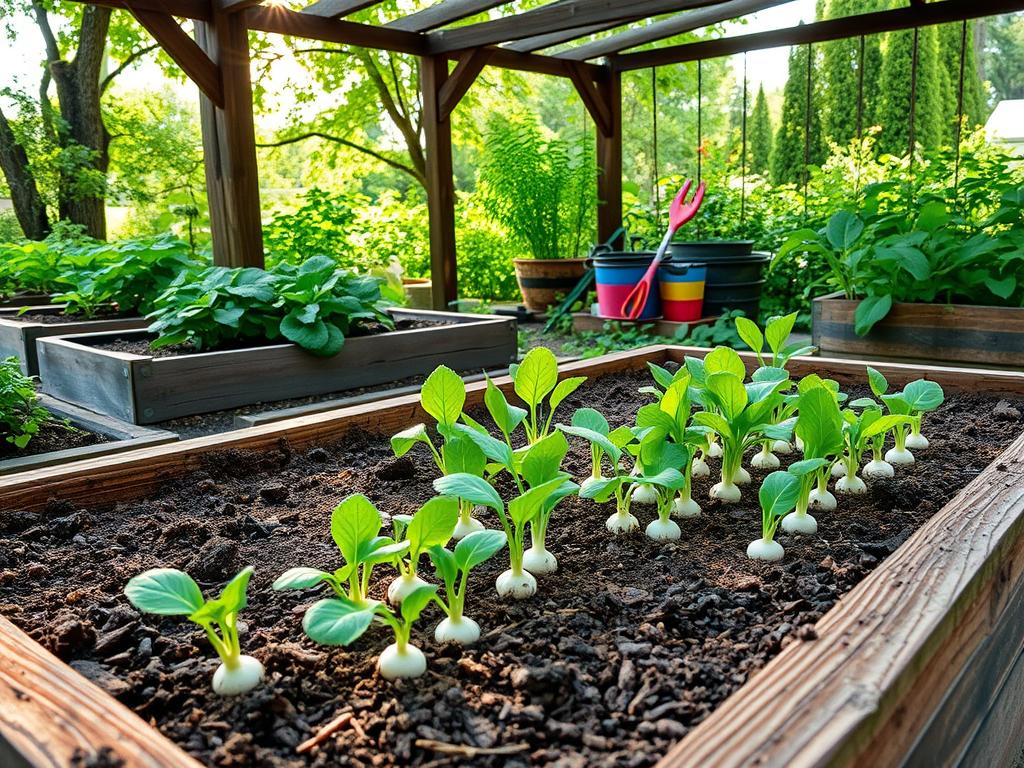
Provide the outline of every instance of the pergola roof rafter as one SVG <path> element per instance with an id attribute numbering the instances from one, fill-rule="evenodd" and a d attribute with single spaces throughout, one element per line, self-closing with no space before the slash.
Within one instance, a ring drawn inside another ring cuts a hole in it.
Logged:
<path id="1" fill-rule="evenodd" d="M 385 27 L 414 32 L 424 32 L 442 27 L 453 22 L 484 12 L 508 3 L 510 0 L 438 0 L 440 1 L 428 7 L 388 23 Z"/>
<path id="2" fill-rule="evenodd" d="M 382 0 L 317 0 L 310 5 L 302 9 L 303 13 L 329 18 L 340 18 L 372 6 L 379 4 Z"/>

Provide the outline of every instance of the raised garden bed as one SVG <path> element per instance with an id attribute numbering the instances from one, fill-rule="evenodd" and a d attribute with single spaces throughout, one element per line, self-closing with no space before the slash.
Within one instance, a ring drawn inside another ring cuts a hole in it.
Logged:
<path id="1" fill-rule="evenodd" d="M 1024 308 L 934 304 L 896 303 L 885 318 L 876 324 L 866 336 L 856 335 L 854 316 L 859 301 L 845 299 L 840 292 L 815 299 L 812 303 L 812 340 L 823 355 L 847 355 L 863 359 L 900 359 L 920 360 L 925 357 L 934 360 L 965 363 L 976 366 L 1001 366 L 1024 368 Z"/>
<path id="2" fill-rule="evenodd" d="M 76 406 L 58 401 L 42 394 L 38 403 L 59 419 L 68 421 L 75 429 L 70 431 L 58 425 L 46 425 L 23 451 L 7 450 L 0 452 L 0 475 L 4 475 L 92 458 L 177 441 L 177 435 L 167 430 L 142 427 L 90 412 Z"/>
<path id="3" fill-rule="evenodd" d="M 57 335 L 75 334 L 143 329 L 150 323 L 143 318 L 110 318 L 89 320 L 61 315 L 62 305 L 42 305 L 25 308 L 25 315 L 19 315 L 21 307 L 17 306 L 0 311 L 0 357 L 17 356 L 22 363 L 22 371 L 28 375 L 40 375 L 38 355 L 37 340 Z"/>
<path id="4" fill-rule="evenodd" d="M 758 525 L 752 504 L 725 510 L 712 501 L 677 545 L 653 544 L 641 535 L 611 539 L 601 525 L 607 510 L 577 499 L 555 518 L 553 546 L 568 577 L 545 580 L 536 599 L 511 605 L 485 597 L 473 610 L 484 625 L 485 642 L 464 654 L 426 644 L 432 672 L 420 683 L 387 684 L 372 675 L 372 651 L 384 637 L 373 634 L 351 651 L 324 649 L 300 639 L 301 598 L 283 598 L 267 589 L 277 561 L 325 564 L 337 560 L 326 532 L 326 513 L 345 494 L 361 490 L 392 514 L 429 491 L 431 467 L 391 458 L 385 436 L 424 419 L 416 395 L 89 462 L 88 472 L 57 468 L 0 480 L 0 506 L 44 539 L 7 529 L 0 555 L 45 546 L 54 573 L 42 573 L 23 557 L 2 567 L 32 569 L 35 577 L 1 581 L 2 611 L 210 764 L 325 765 L 347 760 L 402 765 L 471 757 L 474 764 L 649 764 L 664 753 L 664 766 L 974 764 L 1011 765 L 1024 730 L 1019 714 L 1024 558 L 1024 440 L 1018 407 L 1024 396 L 1024 374 L 882 364 L 877 366 L 896 387 L 923 375 L 946 388 L 948 404 L 931 416 L 934 444 L 920 464 L 901 472 L 902 483 L 879 482 L 868 497 L 822 517 L 819 537 L 787 541 L 782 564 L 752 564 L 741 551 Z M 0 758 L 36 766 L 84 762 L 185 767 L 197 764 L 139 717 L 5 621 L 0 620 Z M 119 594 L 128 576 L 154 564 L 206 566 L 212 583 L 236 562 L 257 563 L 245 645 L 268 666 L 268 685 L 242 699 L 220 701 L 207 692 L 209 661 L 189 628 L 132 616 Z M 707 350 L 657 347 L 563 366 L 562 376 L 616 374 L 580 389 L 566 405 L 598 404 L 618 417 L 635 403 L 647 360 L 666 364 Z M 852 389 L 864 386 L 864 363 L 799 357 L 788 365 L 795 376 L 825 373 Z M 355 720 L 308 753 L 296 754 L 296 745 L 348 708 Z M 55 523 L 70 514 L 85 516 L 86 549 L 63 540 Z M 589 467 L 589 456 L 575 449 L 568 467 L 577 474 Z M 69 581 L 60 566 L 74 555 L 78 579 Z M 470 384 L 469 405 L 480 405 L 484 387 Z M 120 531 L 126 536 L 116 552 L 103 542 Z"/>
<path id="5" fill-rule="evenodd" d="M 42 390 L 58 398 L 135 424 L 151 424 L 173 418 L 261 402 L 268 402 L 378 384 L 429 371 L 443 363 L 455 368 L 485 368 L 506 365 L 514 359 L 517 347 L 516 324 L 513 319 L 422 310 L 392 310 L 396 321 L 419 326 L 384 334 L 348 338 L 341 352 L 331 358 L 316 357 L 290 343 L 208 352 L 162 356 L 99 348 L 117 341 L 147 341 L 147 333 L 103 333 L 47 339 L 39 343 Z"/>
<path id="6" fill-rule="evenodd" d="M 37 306 L 48 305 L 52 303 L 52 298 L 50 294 L 28 293 L 22 293 L 4 298 L 0 298 L 0 310 L 12 309 L 17 309 L 27 306 Z"/>

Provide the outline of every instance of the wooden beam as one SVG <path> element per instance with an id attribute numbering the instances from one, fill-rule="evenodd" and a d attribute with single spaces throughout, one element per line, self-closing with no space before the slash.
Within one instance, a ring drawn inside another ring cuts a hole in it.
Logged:
<path id="1" fill-rule="evenodd" d="M 220 106 L 207 97 L 201 97 L 200 112 L 208 198 L 215 265 L 264 267 L 260 201 L 253 118 L 248 31 L 244 21 L 245 13 L 226 14 L 215 11 L 212 22 L 196 22 L 195 31 L 198 44 L 220 69 L 223 89 L 223 102 Z"/>
<path id="2" fill-rule="evenodd" d="M 567 68 L 571 79 L 580 97 L 596 125 L 599 133 L 607 137 L 613 134 L 611 107 L 606 98 L 609 94 L 600 90 L 597 84 L 589 77 L 587 72 L 579 68 L 577 64 L 574 62 L 569 64 Z"/>
<path id="3" fill-rule="evenodd" d="M 640 0 L 626 4 L 618 0 L 557 0 L 557 1 L 520 14 L 452 29 L 438 30 L 428 34 L 428 44 L 430 53 L 442 53 L 474 47 L 502 43 L 562 30 L 584 28 L 598 23 L 613 22 L 626 23 L 657 14 L 713 4 L 717 0 Z"/>
<path id="4" fill-rule="evenodd" d="M 668 47 L 617 56 L 614 65 L 618 72 L 726 56 L 749 51 L 786 46 L 810 44 L 907 29 L 1024 10 L 1024 0 L 945 0 L 912 7 L 862 14 L 764 32 Z"/>
<path id="5" fill-rule="evenodd" d="M 438 115 L 440 120 L 448 120 L 452 112 L 475 81 L 490 57 L 492 52 L 491 48 L 483 48 L 472 50 L 463 54 L 455 68 L 448 76 L 441 88 L 439 94 Z"/>
<path id="6" fill-rule="evenodd" d="M 582 37 L 607 30 L 622 25 L 618 22 L 612 22 L 541 34 L 505 44 L 502 48 L 524 53 L 542 50 L 566 42 L 578 39 Z"/>
<path id="7" fill-rule="evenodd" d="M 303 38 L 418 55 L 426 53 L 426 45 L 422 36 L 404 31 L 323 17 L 276 7 L 263 6 L 249 9 L 245 12 L 245 20 L 248 27 L 255 30 Z"/>
<path id="8" fill-rule="evenodd" d="M 76 2 L 129 11 L 133 8 L 163 13 L 176 17 L 208 21 L 212 15 L 210 3 L 205 0 L 131 0 L 130 4 L 125 0 L 73 0 Z"/>
<path id="9" fill-rule="evenodd" d="M 304 8 L 299 12 L 327 18 L 339 18 L 369 7 L 380 4 L 381 0 L 315 0 L 317 1 Z"/>
<path id="10" fill-rule="evenodd" d="M 235 13 L 246 9 L 247 8 L 258 6 L 262 4 L 263 0 L 212 0 L 219 12 L 224 13 Z"/>
<path id="11" fill-rule="evenodd" d="M 621 75 L 613 69 L 603 83 L 599 83 L 599 90 L 609 111 L 609 132 L 597 131 L 598 197 L 597 221 L 598 225 L 598 242 L 605 242 L 622 224 L 622 140 Z"/>
<path id="12" fill-rule="evenodd" d="M 388 23 L 385 27 L 412 32 L 422 32 L 440 27 L 458 20 L 478 14 L 507 3 L 510 0 L 441 0 L 436 3 L 421 10 Z"/>
<path id="13" fill-rule="evenodd" d="M 197 86 L 203 94 L 219 107 L 224 107 L 224 97 L 220 70 L 192 38 L 187 35 L 171 15 L 143 9 L 135 6 L 136 0 L 130 0 L 129 4 L 131 13 L 137 20 L 161 46 L 168 55 Z"/>
<path id="14" fill-rule="evenodd" d="M 569 77 L 567 62 L 556 57 L 527 53 L 521 53 L 501 47 L 487 47 L 492 52 L 487 65 L 519 71 L 525 71 L 563 77 Z M 603 80 L 605 68 L 597 65 L 588 63 L 584 65 L 594 80 Z M 447 54 L 449 58 L 457 59 L 460 55 L 457 51 Z"/>
<path id="15" fill-rule="evenodd" d="M 631 29 L 557 53 L 558 57 L 580 61 L 615 54 L 625 50 L 747 15 L 771 7 L 787 3 L 794 0 L 731 0 L 720 4 L 682 14 L 637 28 Z"/>
<path id="16" fill-rule="evenodd" d="M 441 91 L 449 78 L 447 56 L 420 58 L 420 81 L 422 96 L 426 159 L 427 195 L 433 308 L 440 310 L 448 308 L 449 304 L 458 298 L 454 209 L 455 197 L 452 156 L 451 123 L 440 114 Z"/>

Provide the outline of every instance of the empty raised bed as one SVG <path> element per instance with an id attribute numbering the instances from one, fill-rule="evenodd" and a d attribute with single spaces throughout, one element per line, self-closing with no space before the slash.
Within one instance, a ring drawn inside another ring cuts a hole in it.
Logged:
<path id="1" fill-rule="evenodd" d="M 44 391 L 58 398 L 134 423 L 146 424 L 253 403 L 275 401 L 381 384 L 430 371 L 441 363 L 460 369 L 501 367 L 513 361 L 517 348 L 516 322 L 512 319 L 481 315 L 398 309 L 391 311 L 397 325 L 396 331 L 347 338 L 341 352 L 331 357 L 317 357 L 288 342 L 211 352 L 147 353 L 147 342 L 151 338 L 144 330 L 134 333 L 114 332 L 49 339 L 40 344 L 40 368 Z"/>
<path id="2" fill-rule="evenodd" d="M 1020 741 L 1019 618 L 1024 572 L 1024 438 L 1020 437 L 1024 374 L 879 364 L 877 368 L 897 387 L 924 375 L 947 390 L 947 406 L 931 415 L 933 446 L 901 487 L 883 482 L 862 501 L 820 516 L 822 533 L 813 540 L 786 540 L 787 560 L 780 566 L 743 561 L 741 547 L 758 524 L 752 509 L 705 502 L 705 512 L 676 544 L 654 543 L 641 535 L 613 538 L 601 526 L 606 511 L 578 498 L 559 515 L 553 545 L 570 580 L 548 577 L 537 600 L 511 604 L 484 597 L 475 608 L 487 641 L 465 653 L 424 642 L 434 675 L 397 686 L 374 679 L 368 649 L 330 650 L 303 641 L 298 621 L 304 599 L 269 592 L 278 560 L 334 560 L 324 515 L 342 496 L 360 490 L 390 514 L 423 499 L 435 474 L 429 463 L 391 457 L 387 436 L 426 419 L 416 395 L 89 462 L 86 470 L 42 469 L 0 482 L 0 505 L 43 526 L 49 509 L 78 509 L 89 517 L 84 546 L 51 537 L 52 575 L 0 581 L 1 611 L 179 742 L 180 748 L 8 622 L 0 620 L 0 754 L 36 766 L 87 760 L 166 766 L 196 765 L 183 746 L 206 763 L 325 764 L 349 759 L 388 765 L 424 764 L 451 756 L 487 765 L 557 761 L 683 765 L 1007 764 L 1007 751 Z M 243 644 L 268 667 L 267 685 L 245 698 L 221 701 L 208 693 L 209 654 L 180 622 L 133 618 L 119 594 L 125 578 L 155 563 L 210 566 L 203 580 L 214 584 L 243 561 L 257 564 Z M 658 347 L 563 366 L 561 375 L 593 378 L 565 406 L 597 405 L 617 417 L 641 401 L 635 388 L 649 380 L 645 363 L 677 363 L 708 350 Z M 795 358 L 788 365 L 795 377 L 819 372 L 854 392 L 864 387 L 865 365 L 854 361 Z M 2 515 L 5 568 L 33 568 L 16 550 L 37 551 Z M 590 453 L 576 445 L 568 466 L 577 476 L 590 470 Z M 466 408 L 478 412 L 486 387 L 471 383 Z M 55 574 L 60 562 L 77 557 L 74 584 Z M 334 730 L 298 752 L 302 742 L 338 717 Z M 114 552 L 104 543 L 120 530 L 127 536 Z M 234 542 L 233 557 L 213 551 Z"/>

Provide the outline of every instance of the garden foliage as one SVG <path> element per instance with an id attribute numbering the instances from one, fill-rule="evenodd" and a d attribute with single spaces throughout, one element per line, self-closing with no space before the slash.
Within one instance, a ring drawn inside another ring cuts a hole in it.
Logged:
<path id="1" fill-rule="evenodd" d="M 19 449 L 25 448 L 42 426 L 54 420 L 47 410 L 39 405 L 38 398 L 31 378 L 24 375 L 21 371 L 19 360 L 15 357 L 9 357 L 0 363 L 0 427 L 5 442 L 12 444 Z"/>

